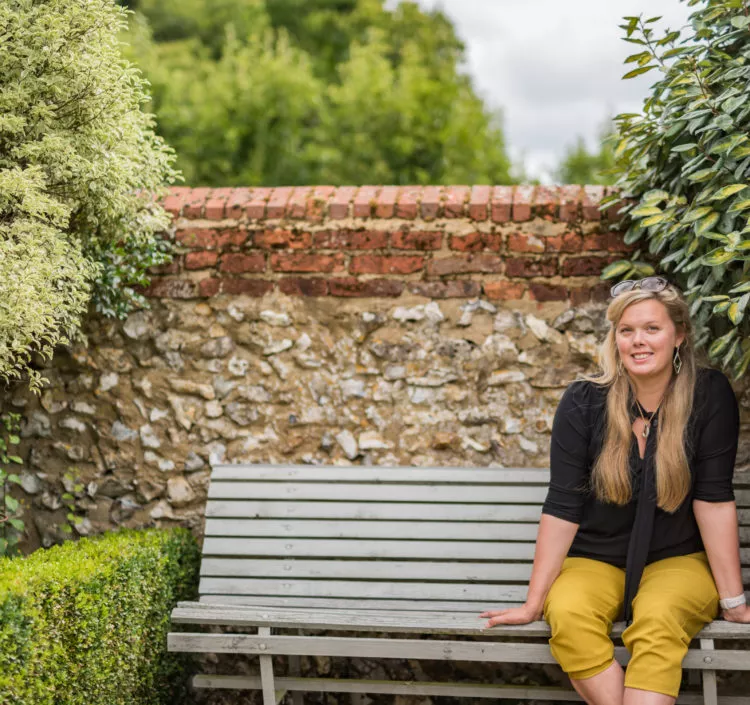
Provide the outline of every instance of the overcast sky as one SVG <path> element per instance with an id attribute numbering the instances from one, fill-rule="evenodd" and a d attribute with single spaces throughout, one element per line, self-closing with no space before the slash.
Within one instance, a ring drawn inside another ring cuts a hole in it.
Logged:
<path id="1" fill-rule="evenodd" d="M 663 16 L 658 28 L 678 29 L 686 25 L 690 10 L 684 0 L 415 0 L 425 9 L 441 8 L 452 20 L 467 49 L 467 70 L 473 78 L 476 88 L 490 107 L 502 110 L 505 135 L 511 157 L 516 161 L 523 157 L 528 175 L 548 182 L 566 147 L 575 143 L 577 135 L 583 136 L 590 148 L 594 148 L 599 128 L 607 117 L 622 112 L 639 111 L 656 74 L 652 73 L 625 81 L 620 78 L 626 71 L 622 61 L 639 48 L 622 40 L 623 32 L 618 26 L 625 15 Z"/>

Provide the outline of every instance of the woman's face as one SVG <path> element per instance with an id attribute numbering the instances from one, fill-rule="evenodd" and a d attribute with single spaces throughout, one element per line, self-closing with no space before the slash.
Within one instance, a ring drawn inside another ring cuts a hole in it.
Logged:
<path id="1" fill-rule="evenodd" d="M 684 339 L 684 334 L 678 332 L 664 305 L 656 299 L 648 299 L 631 305 L 626 308 L 615 330 L 616 345 L 625 370 L 634 378 L 642 379 L 663 376 L 671 376 L 674 348 L 680 345 Z"/>

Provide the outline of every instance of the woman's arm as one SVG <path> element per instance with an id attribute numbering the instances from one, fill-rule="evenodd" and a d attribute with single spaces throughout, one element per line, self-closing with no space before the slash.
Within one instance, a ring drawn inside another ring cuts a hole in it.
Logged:
<path id="1" fill-rule="evenodd" d="M 720 598 L 736 597 L 744 593 L 744 589 L 741 573 L 737 511 L 735 502 L 712 502 L 693 500 L 693 509 Z M 724 618 L 730 621 L 750 622 L 750 609 L 746 604 L 730 610 L 724 610 Z"/>
<path id="2" fill-rule="evenodd" d="M 520 607 L 503 610 L 483 612 L 479 617 L 491 617 L 485 627 L 490 627 L 501 624 L 522 624 L 541 619 L 546 595 L 559 573 L 578 529 L 579 525 L 548 514 L 542 514 L 537 535 L 535 554 L 526 602 Z"/>

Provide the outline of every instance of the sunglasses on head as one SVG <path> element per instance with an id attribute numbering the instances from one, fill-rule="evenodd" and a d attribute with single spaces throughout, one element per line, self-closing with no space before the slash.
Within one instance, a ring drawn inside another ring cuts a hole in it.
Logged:
<path id="1" fill-rule="evenodd" d="M 654 292 L 662 291 L 669 286 L 669 282 L 666 278 L 658 276 L 650 276 L 637 280 L 624 280 L 611 287 L 610 294 L 613 298 L 623 293 L 636 289 L 641 289 L 645 291 Z"/>

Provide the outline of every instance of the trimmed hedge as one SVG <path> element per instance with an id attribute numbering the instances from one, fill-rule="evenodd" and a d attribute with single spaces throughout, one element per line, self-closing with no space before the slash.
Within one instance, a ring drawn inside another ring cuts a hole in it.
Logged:
<path id="1" fill-rule="evenodd" d="M 166 652 L 166 637 L 171 609 L 178 600 L 194 598 L 200 554 L 194 538 L 185 529 L 170 530 L 124 531 L 68 543 L 21 558 L 0 560 L 0 704 L 9 705 L 158 705 L 180 701 L 185 691 L 185 658 Z"/>

